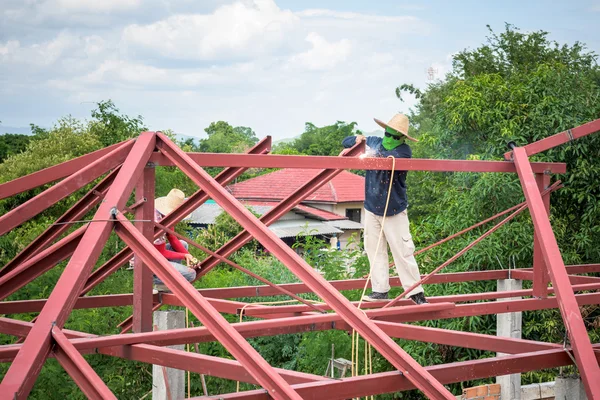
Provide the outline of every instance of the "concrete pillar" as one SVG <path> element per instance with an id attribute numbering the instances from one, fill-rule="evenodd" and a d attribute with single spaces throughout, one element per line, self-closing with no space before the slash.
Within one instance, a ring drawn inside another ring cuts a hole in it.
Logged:
<path id="1" fill-rule="evenodd" d="M 497 336 L 515 338 L 521 339 L 522 325 L 522 312 L 516 312 L 514 313 L 505 313 L 497 315 Z M 513 374 L 496 377 L 496 382 L 501 385 L 501 399 L 521 400 L 521 374 Z M 520 290 L 522 289 L 522 281 L 514 279 L 497 280 L 497 292 Z M 499 299 L 497 300 L 502 301 L 520 299 L 520 297 L 515 298 Z M 498 357 L 506 354 L 504 353 L 497 353 Z"/>
<path id="2" fill-rule="evenodd" d="M 154 324 L 156 330 L 161 330 L 185 328 L 185 311 L 169 310 L 171 311 L 158 311 L 154 312 Z M 172 400 L 185 399 L 185 371 L 169 368 L 164 368 L 165 369 Z M 153 381 L 152 400 L 166 400 L 168 399 L 165 381 L 165 374 L 161 365 L 153 365 Z M 173 349 L 184 350 L 184 345 L 167 346 Z"/>
<path id="3" fill-rule="evenodd" d="M 587 400 L 587 398 L 582 380 L 579 376 L 572 376 L 564 377 L 556 376 L 556 382 L 554 387 L 555 393 L 555 400 Z"/>

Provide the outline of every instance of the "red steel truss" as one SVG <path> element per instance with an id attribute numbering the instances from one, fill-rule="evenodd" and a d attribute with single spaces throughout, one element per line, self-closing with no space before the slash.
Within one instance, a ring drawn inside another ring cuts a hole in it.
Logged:
<path id="1" fill-rule="evenodd" d="M 363 288 L 365 279 L 327 281 L 267 228 L 274 222 L 345 169 L 391 169 L 392 160 L 360 158 L 364 150 L 359 144 L 335 157 L 270 155 L 270 138 L 263 140 L 245 154 L 185 153 L 160 132 L 144 132 L 136 138 L 0 185 L 0 200 L 52 182 L 59 182 L 0 218 L 0 234 L 5 234 L 69 195 L 100 178 L 98 184 L 0 271 L 0 314 L 40 313 L 30 322 L 0 316 L 0 332 L 19 338 L 15 344 L 0 346 L 0 362 L 12 363 L 0 384 L 0 398 L 20 399 L 27 398 L 47 357 L 56 358 L 86 396 L 93 399 L 115 399 L 114 395 L 82 356 L 89 353 L 97 353 L 260 385 L 264 389 L 219 395 L 223 399 L 320 399 L 325 391 L 330 400 L 417 389 L 432 399 L 455 399 L 444 384 L 575 364 L 583 377 L 588 399 L 600 399 L 600 344 L 591 343 L 578 307 L 600 303 L 600 278 L 580 275 L 600 272 L 600 264 L 565 266 L 549 220 L 551 192 L 560 188 L 559 180 L 550 185 L 552 174 L 566 173 L 566 164 L 530 162 L 527 157 L 600 130 L 600 119 L 522 147 L 512 147 L 503 161 L 396 159 L 395 170 L 451 171 L 517 173 L 526 201 L 421 250 L 426 250 L 509 213 L 511 214 L 431 273 L 422 277 L 423 284 L 432 284 L 515 278 L 533 281 L 533 289 L 507 292 L 473 293 L 428 298 L 429 304 L 417 306 L 400 296 L 392 301 L 361 304 L 349 301 L 340 291 Z M 337 379 L 275 368 L 268 364 L 245 338 L 332 329 L 357 332 L 394 367 L 396 371 Z M 197 273 L 199 279 L 223 262 L 257 279 L 266 285 L 199 290 L 177 273 L 152 245 L 152 240 L 165 231 L 173 234 L 173 226 L 211 197 L 245 229 L 220 249 L 210 250 L 186 238 L 182 238 L 208 254 Z M 413 325 L 409 322 L 537 310 L 559 308 L 569 337 L 569 346 Z M 531 268 L 447 273 L 438 272 L 525 209 L 530 211 L 534 227 L 534 260 Z M 223 187 L 249 168 L 315 168 L 315 175 L 259 220 Z M 200 188 L 159 224 L 153 222 L 155 166 L 177 166 Z M 421 366 L 392 339 L 397 338 L 504 353 L 508 355 L 433 366 Z M 62 328 L 72 309 L 133 306 L 133 317 L 121 324 L 123 334 L 99 336 Z M 226 258 L 255 238 L 289 269 L 302 283 L 274 284 Z M 202 323 L 202 327 L 152 332 L 152 311 L 166 305 L 187 307 Z M 64 260 L 69 261 L 48 299 L 8 301 L 8 297 Z M 131 294 L 88 296 L 88 292 L 127 262 L 135 253 L 134 282 Z M 234 356 L 234 360 L 170 349 L 168 345 L 218 341 Z M 128 246 L 93 272 L 94 266 L 112 231 Z M 301 304 L 251 307 L 235 298 L 287 295 Z M 152 273 L 161 278 L 173 293 L 152 294 Z M 69 225 L 96 209 L 93 221 L 66 235 Z M 236 323 L 228 323 L 222 314 L 242 313 L 258 320 Z M 297 295 L 302 293 L 313 293 L 323 301 L 313 305 Z M 213 179 L 201 167 L 226 167 Z M 125 206 L 133 192 L 135 196 L 132 205 Z M 397 278 L 391 279 L 392 286 L 402 285 Z M 134 215 L 134 223 L 127 218 L 127 213 Z M 518 300 L 494 300 L 526 297 Z"/>

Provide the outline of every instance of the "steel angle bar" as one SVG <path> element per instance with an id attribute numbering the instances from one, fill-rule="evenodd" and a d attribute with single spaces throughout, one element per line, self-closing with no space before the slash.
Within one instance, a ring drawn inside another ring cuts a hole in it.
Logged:
<path id="1" fill-rule="evenodd" d="M 558 301 L 559 308 L 568 333 L 569 337 L 586 390 L 588 398 L 600 398 L 600 370 L 576 300 L 572 290 L 568 275 L 541 195 L 528 159 L 527 153 L 524 148 L 514 148 L 513 153 L 515 164 L 529 208 L 545 263 L 549 271 Z"/>
<path id="2" fill-rule="evenodd" d="M 126 248 L 112 258 L 93 272 L 86 283 L 82 295 L 86 294 L 115 271 L 127 262 L 133 255 L 130 249 Z M 163 218 L 162 222 L 164 226 L 171 227 L 182 220 L 193 211 L 207 200 L 208 196 L 200 189 L 186 200 L 182 205 Z M 226 168 L 217 175 L 216 179 L 221 185 L 225 186 L 246 171 L 248 168 Z M 270 151 L 271 145 L 271 138 L 267 137 L 247 151 L 252 154 L 264 154 Z M 155 231 L 155 235 L 158 235 L 159 231 Z"/>
<path id="3" fill-rule="evenodd" d="M 5 275 L 17 266 L 46 248 L 57 238 L 71 227 L 69 222 L 78 220 L 84 216 L 101 201 L 114 179 L 119 168 L 118 166 L 111 172 L 97 185 L 73 206 L 44 231 L 42 234 L 37 237 L 26 247 L 0 270 L 0 277 Z"/>
<path id="4" fill-rule="evenodd" d="M 58 264 L 71 256 L 79 244 L 88 226 L 82 226 L 53 245 L 34 256 L 16 267 L 11 271 L 0 278 L 0 300 L 3 300 L 40 276 Z"/>
<path id="5" fill-rule="evenodd" d="M 547 350 L 536 352 L 466 361 L 425 367 L 436 379 L 445 384 L 474 380 L 541 369 L 555 368 L 572 364 L 572 360 L 564 350 Z M 393 371 L 339 379 L 326 382 L 317 382 L 294 385 L 293 387 L 307 400 L 321 400 L 323 392 L 328 394 L 328 399 L 337 400 L 416 389 L 414 385 L 408 379 L 397 372 Z M 222 394 L 217 397 L 197 397 L 192 399 L 247 400 L 269 400 L 268 396 L 260 389 L 238 393 Z M 597 359 L 600 360 L 600 353 L 596 353 Z"/>
<path id="6" fill-rule="evenodd" d="M 53 351 L 58 361 L 79 387 L 88 399 L 99 400 L 112 399 L 117 400 L 115 396 L 78 351 L 72 345 L 69 340 L 59 328 L 55 326 L 52 330 L 52 337 L 56 343 Z"/>
<path id="7" fill-rule="evenodd" d="M 530 156 L 558 146 L 564 144 L 571 142 L 577 139 L 600 131 L 600 118 L 574 128 L 564 131 L 521 147 L 525 150 L 527 156 Z M 505 160 L 511 160 L 513 157 L 513 152 L 511 151 L 504 154 Z"/>
<path id="8" fill-rule="evenodd" d="M 243 286 L 241 287 L 199 289 L 200 293 L 207 297 L 214 298 L 229 298 L 252 297 L 273 296 L 279 292 L 268 286 Z M 488 271 L 477 271 L 461 273 L 450 273 L 438 274 L 432 277 L 426 284 L 453 283 L 458 282 L 491 280 L 504 279 L 508 278 L 508 270 L 490 270 Z M 332 286 L 339 291 L 346 290 L 363 289 L 366 279 L 349 279 L 347 280 L 328 281 Z M 312 290 L 304 283 L 279 284 L 279 285 L 296 294 L 301 293 L 312 293 Z M 393 287 L 401 286 L 401 283 L 397 277 L 390 277 L 390 285 Z"/>
<path id="9" fill-rule="evenodd" d="M 413 359 L 361 312 L 354 307 L 343 295 L 336 290 L 306 262 L 275 235 L 225 189 L 190 159 L 188 155 L 176 146 L 165 136 L 158 133 L 157 147 L 187 175 L 240 224 L 244 228 L 283 263 L 288 269 L 298 277 L 338 313 L 388 360 L 396 368 L 402 372 L 426 395 L 433 399 L 455 399 L 449 391 L 429 374 Z"/>
<path id="10" fill-rule="evenodd" d="M 121 142 L 110 146 L 82 156 L 42 170 L 33 173 L 5 183 L 0 184 L 0 199 L 2 199 L 13 196 L 17 194 L 66 177 L 79 171 L 90 164 L 124 144 L 126 142 Z"/>
<path id="11" fill-rule="evenodd" d="M 122 214 L 117 214 L 116 217 L 119 223 L 115 229 L 120 238 L 124 241 L 165 284 L 215 336 L 224 347 L 228 350 L 269 393 L 274 399 L 301 399 L 285 381 L 238 332 L 233 329 L 230 325 L 208 301 L 196 291 L 192 284 L 186 280 L 179 272 L 172 268 L 170 264 L 150 242 L 144 238 Z"/>
<path id="12" fill-rule="evenodd" d="M 97 349 L 97 353 L 148 363 L 204 374 L 256 384 L 257 382 L 238 361 L 167 348 L 146 344 L 134 344 L 130 346 L 109 346 Z M 276 368 L 274 369 L 290 384 L 320 381 L 326 381 L 330 379 L 316 375 Z M 24 321 L 12 320 L 0 317 L 0 327 L 10 326 L 12 330 L 18 332 L 18 336 L 26 336 L 33 324 Z M 81 332 L 66 330 L 61 330 L 76 350 L 82 353 L 90 351 L 83 349 L 78 349 L 74 346 L 75 340 L 90 339 L 100 339 L 102 337 Z M 0 362 L 10 361 L 16 353 L 13 349 L 22 345 L 6 345 L 0 347 Z M 165 331 L 157 331 L 142 334 L 122 335 L 116 335 L 121 338 L 134 335 L 144 335 L 154 333 L 169 333 Z"/>
<path id="13" fill-rule="evenodd" d="M 0 384 L 0 392 L 20 400 L 27 397 L 51 349 L 51 330 L 55 325 L 61 328 L 69 315 L 90 272 L 98 258 L 111 232 L 114 222 L 111 221 L 112 210 L 123 208 L 134 186 L 156 145 L 156 135 L 152 132 L 145 132 L 140 135 L 131 149 L 105 199 L 96 212 L 94 218 L 99 222 L 90 223 L 83 236 L 79 245 L 72 256 L 24 343 Z"/>
<path id="14" fill-rule="evenodd" d="M 145 265 L 141 259 L 135 257 L 133 276 L 134 280 L 133 287 L 133 332 L 139 332 L 152 331 L 153 327 L 153 278 L 151 270 Z M 137 228 L 147 240 L 153 240 L 154 236 L 154 227 L 152 223 L 144 221 L 153 221 L 155 212 L 154 208 L 155 188 L 155 171 L 154 167 L 146 167 L 135 189 L 135 198 L 137 202 L 142 202 L 141 206 L 137 207 L 135 211 L 135 225 Z"/>
<path id="15" fill-rule="evenodd" d="M 340 159 L 336 156 L 277 155 L 266 156 L 241 154 L 205 153 L 187 153 L 198 167 L 217 167 L 221 166 L 259 168 L 289 168 L 312 169 L 339 169 L 378 170 L 389 170 L 391 167 L 385 158 L 348 158 Z M 396 171 L 409 171 L 413 170 L 422 171 L 449 172 L 480 172 L 515 173 L 515 166 L 509 161 L 457 160 L 424 159 L 396 159 Z M 556 174 L 566 173 L 566 163 L 540 162 L 531 164 L 534 172 L 539 173 L 546 172 Z M 157 155 L 154 159 L 159 165 L 172 166 L 173 162 L 166 157 L 161 157 Z"/>
<path id="16" fill-rule="evenodd" d="M 266 225 L 270 225 L 291 210 L 297 205 L 343 171 L 342 169 L 328 169 L 320 172 L 305 183 L 277 205 L 260 217 L 260 221 Z M 216 251 L 219 256 L 228 257 L 253 238 L 247 230 L 244 230 Z M 203 276 L 222 261 L 218 256 L 210 254 L 205 260 L 201 262 L 201 270 L 197 272 L 196 280 Z M 344 150 L 337 158 L 352 158 L 364 153 L 365 143 L 360 143 L 350 148 Z"/>
<path id="17" fill-rule="evenodd" d="M 25 222 L 62 199 L 88 184 L 100 176 L 122 163 L 133 146 L 133 142 L 126 142 L 117 148 L 81 169 L 70 176 L 0 217 L 0 236 Z"/>
<path id="18" fill-rule="evenodd" d="M 236 380 L 254 384 L 261 384 L 258 380 L 250 374 L 243 364 L 238 361 L 174 349 L 142 344 L 138 344 L 127 347 L 119 347 L 105 348 L 98 350 L 102 354 L 142 362 L 161 365 L 167 367 L 190 371 L 196 373 L 209 375 L 227 379 Z M 329 379 L 316 375 L 287 370 L 282 368 L 273 368 L 274 371 L 280 375 L 287 385 L 292 384 L 320 381 L 328 381 Z M 277 397 L 269 395 L 270 400 Z"/>
<path id="19" fill-rule="evenodd" d="M 534 242 L 533 263 L 534 277 L 533 282 L 534 296 L 543 298 L 547 296 L 547 289 L 550 278 L 541 253 L 540 244 L 534 228 Z M 544 190 L 550 185 L 550 176 L 546 174 L 536 174 L 536 181 L 539 191 L 542 192 L 542 198 L 548 215 L 550 215 L 550 194 Z"/>

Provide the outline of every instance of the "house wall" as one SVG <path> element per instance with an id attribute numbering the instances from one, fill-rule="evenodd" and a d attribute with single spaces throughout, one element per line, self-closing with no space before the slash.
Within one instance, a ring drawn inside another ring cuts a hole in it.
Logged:
<path id="1" fill-rule="evenodd" d="M 322 210 L 330 212 L 334 212 L 334 204 L 320 203 L 316 203 L 308 201 L 303 202 L 303 203 L 309 206 Z"/>
<path id="2" fill-rule="evenodd" d="M 339 236 L 340 246 L 341 250 L 347 248 L 350 239 L 354 234 L 354 245 L 358 245 L 361 238 L 360 236 L 361 232 L 360 230 L 345 230 L 344 233 Z"/>
<path id="3" fill-rule="evenodd" d="M 346 209 L 361 209 L 361 224 L 364 220 L 365 214 L 364 207 L 364 203 L 362 202 L 346 202 L 342 203 L 338 203 L 334 205 L 332 212 L 339 215 L 346 216 Z"/>

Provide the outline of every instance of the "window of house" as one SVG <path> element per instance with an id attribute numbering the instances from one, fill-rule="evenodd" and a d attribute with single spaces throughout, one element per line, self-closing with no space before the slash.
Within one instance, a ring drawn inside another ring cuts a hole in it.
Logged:
<path id="1" fill-rule="evenodd" d="M 359 223 L 361 222 L 361 210 L 360 208 L 358 209 L 346 209 L 346 217 L 350 220 Z"/>

